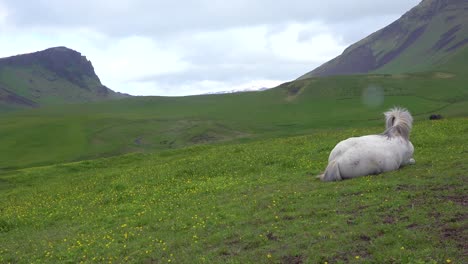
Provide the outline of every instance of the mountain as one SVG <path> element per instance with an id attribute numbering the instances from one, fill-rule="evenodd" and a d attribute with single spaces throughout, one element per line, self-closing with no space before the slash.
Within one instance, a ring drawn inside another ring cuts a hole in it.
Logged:
<path id="1" fill-rule="evenodd" d="M 123 97 L 128 96 L 113 91 L 102 84 L 95 72 L 91 62 L 78 52 L 65 47 L 56 47 L 28 54 L 19 55 L 0 59 L 0 108 L 17 107 L 37 107 L 43 105 L 71 103 L 94 101 Z"/>
<path id="2" fill-rule="evenodd" d="M 204 95 L 209 95 L 226 94 L 238 93 L 253 92 L 258 92 L 265 91 L 272 88 L 262 87 L 259 88 L 255 87 L 249 87 L 251 88 L 237 89 L 222 91 L 205 93 Z"/>
<path id="3" fill-rule="evenodd" d="M 468 39 L 468 0 L 424 0 L 393 23 L 363 39 L 345 49 L 342 54 L 299 78 L 303 79 L 320 76 L 343 75 L 371 73 L 398 73 L 434 70 L 453 59 L 467 55 Z"/>

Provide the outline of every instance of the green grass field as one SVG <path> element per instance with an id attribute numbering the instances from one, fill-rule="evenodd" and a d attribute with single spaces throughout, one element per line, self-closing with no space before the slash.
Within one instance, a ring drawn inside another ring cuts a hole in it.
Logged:
<path id="1" fill-rule="evenodd" d="M 389 75 L 363 75 L 305 79 L 283 84 L 277 88 L 262 92 L 170 98 L 164 97 L 138 97 L 84 104 L 56 105 L 29 110 L 6 109 L 0 117 L 0 263 L 350 263 L 467 263 L 467 204 L 468 78 L 458 66 L 466 63 L 461 57 L 435 72 Z M 330 151 L 339 141 L 349 137 L 382 132 L 384 127 L 382 112 L 395 105 L 407 107 L 416 119 L 411 139 L 415 147 L 416 164 L 393 172 L 334 183 L 321 182 L 314 177 L 323 171 Z M 442 114 L 445 119 L 437 121 L 427 120 L 431 113 Z"/>
<path id="2" fill-rule="evenodd" d="M 398 56 L 369 74 L 299 79 L 262 92 L 180 97 L 129 97 L 106 90 L 97 77 L 78 66 L 65 74 L 48 63 L 25 65 L 4 64 L 0 70 L 0 225 L 0 263 L 327 263 L 468 263 L 468 74 L 468 47 L 462 45 L 468 29 L 461 0 L 455 8 L 448 7 L 431 19 L 425 31 Z M 394 106 L 408 107 L 415 119 L 411 140 L 415 148 L 416 164 L 392 172 L 337 182 L 322 182 L 315 178 L 326 168 L 329 153 L 338 142 L 349 137 L 384 132 L 383 112 Z M 416 15 L 403 17 L 400 25 L 383 38 L 374 41 L 375 33 L 354 46 L 368 42 L 375 59 L 381 59 L 409 40 L 427 18 Z M 442 114 L 443 120 L 428 121 L 430 114 Z M 432 1 L 424 1 L 420 14 L 430 14 L 424 11 Z M 362 61 L 359 55 L 354 63 L 348 64 L 358 67 Z M 341 61 L 333 61 L 328 66 L 336 66 Z M 42 107 L 26 110 L 26 105 Z M 451 37 L 450 45 L 441 45 Z"/>
<path id="3" fill-rule="evenodd" d="M 417 120 L 427 119 L 430 113 L 438 113 L 447 117 L 466 116 L 468 112 L 468 77 L 461 73 L 432 72 L 402 75 L 376 75 L 344 76 L 307 79 L 284 84 L 274 89 L 262 92 L 168 98 L 164 97 L 139 97 L 96 103 L 51 106 L 38 109 L 2 113 L 0 117 L 0 170 L 5 170 L 118 155 L 137 152 L 151 152 L 209 143 L 243 142 L 257 139 L 309 134 L 324 129 L 340 129 L 371 126 L 381 124 L 383 111 L 395 105 L 408 107 Z M 365 100 L 366 89 L 376 89 L 381 96 L 376 98 L 373 93 Z"/>
<path id="4" fill-rule="evenodd" d="M 415 148 L 416 164 L 390 173 L 333 183 L 322 183 L 314 177 L 325 168 L 329 152 L 337 142 L 348 137 L 382 132 L 384 125 L 340 130 L 332 129 L 313 132 L 308 135 L 261 139 L 253 142 L 218 145 L 204 145 L 149 154 L 141 153 L 4 172 L 0 177 L 0 263 L 119 263 L 123 262 L 144 263 L 466 263 L 467 219 L 466 205 L 468 161 L 468 120 L 464 118 L 437 121 L 420 121 L 415 124 L 411 138 Z"/>

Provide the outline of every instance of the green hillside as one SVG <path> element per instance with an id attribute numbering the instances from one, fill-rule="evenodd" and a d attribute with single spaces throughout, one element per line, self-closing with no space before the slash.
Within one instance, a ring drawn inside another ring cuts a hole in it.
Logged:
<path id="1" fill-rule="evenodd" d="M 467 263 L 466 246 L 468 235 L 466 212 L 468 159 L 467 153 L 468 119 L 460 119 L 416 122 L 411 138 L 414 145 L 416 164 L 394 172 L 331 183 L 321 182 L 314 177 L 325 168 L 329 152 L 338 141 L 351 136 L 380 133 L 383 129 L 382 119 L 377 127 L 322 130 L 310 133 L 306 136 L 264 139 L 249 143 L 222 145 L 208 145 L 165 151 L 158 154 L 137 154 L 0 173 L 0 263 L 224 263 Z"/>
<path id="2" fill-rule="evenodd" d="M 339 59 L 351 56 L 354 60 L 332 61 L 319 69 L 334 68 L 325 74 L 312 74 L 269 90 L 257 92 L 179 97 L 131 97 L 116 93 L 101 84 L 90 62 L 79 53 L 65 48 L 54 48 L 36 53 L 0 59 L 0 263 L 440 263 L 468 263 L 467 177 L 468 151 L 468 49 L 464 43 L 466 11 L 451 7 L 467 3 L 459 0 L 426 0 L 391 27 L 401 30 L 376 33 L 347 50 Z M 315 178 L 325 169 L 329 153 L 338 142 L 350 137 L 384 132 L 383 112 L 394 105 L 408 108 L 416 120 L 410 138 L 415 148 L 416 164 L 392 172 L 337 182 L 322 182 Z M 370 66 L 363 58 L 391 59 L 379 67 L 357 72 L 338 72 L 358 60 L 364 68 Z M 431 53 L 419 53 L 433 44 L 441 48 Z M 420 32 L 409 46 L 407 38 L 413 32 Z M 428 121 L 430 114 L 442 115 L 442 120 Z"/>
<path id="3" fill-rule="evenodd" d="M 464 0 L 425 0 L 412 9 L 395 22 L 363 39 L 347 48 L 341 55 L 306 74 L 298 79 L 322 76 L 355 74 L 370 73 L 392 73 L 390 74 L 435 70 L 441 65 L 463 54 L 466 61 L 466 52 L 468 45 L 468 2 Z"/>
<path id="4" fill-rule="evenodd" d="M 79 53 L 64 47 L 57 47 L 38 52 L 5 58 L 0 59 L 0 111 L 22 108 L 37 107 L 47 105 L 86 102 L 125 97 L 125 95 L 117 93 L 102 85 L 99 79 L 95 73 L 92 64 L 83 56 Z"/>
<path id="5" fill-rule="evenodd" d="M 179 97 L 137 97 L 81 104 L 54 105 L 0 114 L 0 263 L 7 263 L 294 263 L 466 263 L 467 220 L 466 215 L 466 195 L 468 115 L 468 76 L 458 70 L 465 65 L 463 59 L 454 59 L 432 72 L 393 75 L 379 74 L 311 78 L 290 82 L 268 91 L 232 94 Z M 411 140 L 415 147 L 416 165 L 385 174 L 332 183 L 321 182 L 314 177 L 324 170 L 330 152 L 337 142 L 349 137 L 382 132 L 384 128 L 382 112 L 394 105 L 406 106 L 416 118 Z M 443 114 L 444 120 L 427 121 L 431 113 Z"/>
<path id="6" fill-rule="evenodd" d="M 430 72 L 416 74 L 394 75 L 344 76 L 337 77 L 315 78 L 286 83 L 274 89 L 262 92 L 181 97 L 134 97 L 120 100 L 94 103 L 52 106 L 0 115 L 0 169 L 9 169 L 110 156 L 133 152 L 150 152 L 208 143 L 224 143 L 294 135 L 308 134 L 318 130 L 334 128 L 340 129 L 382 124 L 382 111 L 397 104 L 409 108 L 417 120 L 427 119 L 431 113 L 438 113 L 447 117 L 464 116 L 468 115 L 468 77 L 462 74 L 443 72 Z"/>

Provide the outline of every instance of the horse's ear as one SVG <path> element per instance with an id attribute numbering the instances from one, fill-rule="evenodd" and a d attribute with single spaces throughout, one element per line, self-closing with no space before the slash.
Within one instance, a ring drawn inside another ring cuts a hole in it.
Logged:
<path id="1" fill-rule="evenodd" d="M 395 116 L 393 115 L 391 111 L 389 111 L 385 113 L 384 114 L 386 118 L 386 129 L 387 129 L 391 128 L 394 124 L 395 120 Z"/>

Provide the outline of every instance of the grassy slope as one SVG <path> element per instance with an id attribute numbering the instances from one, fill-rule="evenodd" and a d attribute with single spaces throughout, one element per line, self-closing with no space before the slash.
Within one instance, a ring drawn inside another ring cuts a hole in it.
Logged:
<path id="1" fill-rule="evenodd" d="M 430 122 L 416 122 L 412 135 L 417 164 L 394 172 L 335 183 L 323 183 L 312 177 L 324 169 L 329 152 L 338 141 L 351 136 L 382 132 L 383 122 L 377 127 L 316 132 L 305 136 L 269 139 L 240 144 L 199 146 L 153 154 L 135 154 L 103 159 L 12 171 L 0 175 L 0 262 L 119 262 L 128 261 L 138 263 L 292 263 L 301 261 L 308 263 L 443 263 L 449 260 L 455 263 L 466 263 L 467 219 L 466 204 L 468 161 L 467 156 L 468 120 L 464 118 Z"/>
<path id="2" fill-rule="evenodd" d="M 455 1 L 441 10 L 434 14 L 432 3 L 436 1 L 425 1 L 404 15 L 394 23 L 374 33 L 352 45 L 345 50 L 343 54 L 319 67 L 315 70 L 305 74 L 298 79 L 313 77 L 317 75 L 329 75 L 342 67 L 349 64 L 357 66 L 357 67 L 367 60 L 363 54 L 350 56 L 355 52 L 363 47 L 370 48 L 371 52 L 376 60 L 376 64 L 371 63 L 375 69 L 370 68 L 369 73 L 391 74 L 415 72 L 431 71 L 443 64 L 454 57 L 456 53 L 463 49 L 468 50 L 466 43 L 457 49 L 446 51 L 456 44 L 466 40 L 468 36 L 468 17 L 466 14 L 468 6 L 467 2 L 459 1 L 454 4 Z M 411 44 L 390 61 L 383 65 L 379 65 L 384 56 L 396 51 L 407 42 L 408 40 Z M 413 33 L 425 25 L 425 30 L 417 39 L 413 39 Z M 346 74 L 353 72 L 352 69 L 346 69 Z M 456 30 L 459 26 L 459 30 L 447 35 L 452 30 Z M 445 42 L 450 38 L 450 42 Z M 442 48 L 434 48 L 438 46 Z"/>
<path id="3" fill-rule="evenodd" d="M 468 18 L 465 10 L 459 8 L 455 9 L 450 9 L 435 16 L 428 25 L 426 30 L 420 38 L 395 59 L 374 71 L 376 73 L 390 73 L 417 72 L 431 70 L 453 57 L 462 53 L 466 54 L 468 48 L 465 43 L 464 48 L 460 48 L 455 51 L 447 52 L 446 49 L 464 40 L 468 35 Z M 461 29 L 453 35 L 456 37 L 446 46 L 440 50 L 433 50 L 433 47 L 446 32 L 457 25 L 464 25 Z M 376 53 L 382 51 L 377 47 L 373 47 Z M 456 17 L 452 20 L 447 21 L 448 17 Z M 460 52 L 459 54 L 455 53 Z"/>
<path id="4" fill-rule="evenodd" d="M 455 53 L 451 57 L 447 58 L 447 60 L 436 68 L 436 70 L 451 72 L 459 74 L 465 74 L 468 70 L 468 64 L 466 63 L 468 56 L 468 46 L 467 48 L 461 49 Z"/>
<path id="5" fill-rule="evenodd" d="M 349 76 L 309 79 L 288 83 L 267 92 L 175 98 L 146 97 L 79 105 L 55 106 L 28 111 L 8 113 L 0 116 L 0 168 L 11 168 L 0 173 L 0 262 L 120 262 L 124 261 L 153 263 L 172 262 L 290 263 L 295 261 L 316 262 L 426 263 L 450 261 L 466 263 L 466 174 L 468 170 L 466 154 L 468 94 L 463 57 L 456 57 L 439 69 L 444 72 L 392 75 Z M 417 119 L 412 139 L 418 164 L 392 173 L 337 183 L 322 183 L 312 177 L 324 169 L 328 153 L 338 141 L 351 136 L 382 132 L 383 123 L 381 112 L 394 104 L 408 107 Z M 369 86 L 379 87 L 385 95 L 383 104 L 373 107 L 363 105 L 362 92 Z M 135 154 L 63 164 L 58 163 L 120 154 L 158 150 L 153 154 Z M 449 117 L 466 117 L 435 122 L 421 121 L 433 112 Z M 228 141 L 232 143 L 180 148 L 195 144 Z M 30 167 L 39 164 L 58 164 L 50 166 L 11 170 L 20 167 Z"/>
<path id="6" fill-rule="evenodd" d="M 23 97 L 42 105 L 49 105 L 71 103 L 75 103 L 87 101 L 94 101 L 102 99 L 96 94 L 98 89 L 101 85 L 98 80 L 89 78 L 85 81 L 89 89 L 82 88 L 65 79 L 57 77 L 55 73 L 49 71 L 38 65 L 32 65 L 28 67 L 3 66 L 0 70 L 0 85 Z M 8 107 L 8 104 L 1 102 L 0 107 Z"/>
<path id="7" fill-rule="evenodd" d="M 106 102 L 49 107 L 0 115 L 0 169 L 22 167 L 116 155 L 132 152 L 156 151 L 203 143 L 208 143 L 303 134 L 326 128 L 340 128 L 366 126 L 380 123 L 381 112 L 394 105 L 401 105 L 409 108 L 417 119 L 426 119 L 429 113 L 437 112 L 447 116 L 467 116 L 468 92 L 466 84 L 468 77 L 460 73 L 446 75 L 437 73 L 421 73 L 410 75 L 384 75 L 350 76 L 319 78 L 296 81 L 265 92 L 171 98 L 157 97 L 140 97 Z M 385 94 L 383 104 L 376 106 L 366 106 L 363 102 L 363 93 L 370 86 L 377 87 Z"/>

